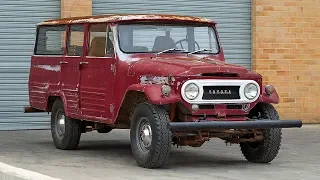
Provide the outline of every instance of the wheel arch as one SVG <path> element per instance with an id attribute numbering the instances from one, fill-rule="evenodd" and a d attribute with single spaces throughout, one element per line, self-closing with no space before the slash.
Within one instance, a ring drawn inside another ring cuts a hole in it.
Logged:
<path id="1" fill-rule="evenodd" d="M 66 115 L 68 115 L 68 113 L 66 101 L 65 97 L 61 94 L 49 94 L 47 97 L 47 104 L 46 108 L 47 112 L 52 112 L 52 108 L 55 101 L 59 99 L 60 100 L 62 101 L 64 106 Z"/>
<path id="2" fill-rule="evenodd" d="M 130 125 L 131 119 L 132 121 L 132 116 L 134 112 L 136 105 L 140 103 L 147 102 L 148 100 L 148 98 L 144 92 L 132 90 L 128 90 L 130 91 L 127 91 L 120 106 L 119 111 L 115 120 L 115 123 L 118 123 L 126 125 Z"/>
<path id="3" fill-rule="evenodd" d="M 149 84 L 135 84 L 130 86 L 129 86 L 120 105 L 118 113 L 115 119 L 115 123 L 130 125 L 130 121 L 132 120 L 132 116 L 134 111 L 137 104 L 145 102 L 149 102 L 152 104 L 167 106 L 169 106 L 174 103 L 180 102 L 181 100 L 180 96 L 173 91 L 172 90 L 168 97 L 164 97 L 161 92 L 161 85 Z"/>

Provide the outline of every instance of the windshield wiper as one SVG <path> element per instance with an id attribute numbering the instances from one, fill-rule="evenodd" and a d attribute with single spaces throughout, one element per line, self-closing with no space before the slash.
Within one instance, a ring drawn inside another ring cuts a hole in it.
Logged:
<path id="1" fill-rule="evenodd" d="M 158 56 L 159 55 L 163 53 L 175 51 L 185 51 L 185 49 L 184 49 L 170 48 L 172 49 L 167 49 L 157 53 L 156 55 Z"/>
<path id="2" fill-rule="evenodd" d="M 216 49 L 200 49 L 195 51 L 194 51 L 187 54 L 188 57 L 189 55 L 201 52 L 206 51 L 211 51 Z"/>

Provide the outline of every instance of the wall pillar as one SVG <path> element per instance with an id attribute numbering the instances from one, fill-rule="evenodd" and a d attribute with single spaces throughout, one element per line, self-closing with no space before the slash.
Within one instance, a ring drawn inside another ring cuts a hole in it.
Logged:
<path id="1" fill-rule="evenodd" d="M 320 1 L 308 0 L 254 0 L 252 4 L 252 48 L 253 70 L 263 75 L 264 84 L 270 83 L 274 85 L 278 92 L 281 98 L 280 104 L 275 106 L 280 114 L 281 119 L 302 119 L 304 123 L 320 123 L 320 24 L 320 18 L 319 14 L 320 8 Z"/>
<path id="2" fill-rule="evenodd" d="M 88 16 L 92 15 L 92 0 L 61 0 L 61 18 L 75 17 L 78 16 Z"/>

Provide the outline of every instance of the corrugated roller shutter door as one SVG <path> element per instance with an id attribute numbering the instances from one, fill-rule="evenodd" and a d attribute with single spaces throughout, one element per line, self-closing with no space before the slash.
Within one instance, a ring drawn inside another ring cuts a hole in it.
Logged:
<path id="1" fill-rule="evenodd" d="M 44 113 L 36 114 L 23 114 L 23 106 L 29 105 L 28 98 L 28 84 L 27 86 L 30 63 L 30 56 L 33 52 L 33 48 L 35 35 L 35 24 L 44 20 L 59 18 L 60 16 L 60 0 L 12 0 L 8 1 L 2 0 L 0 3 L 0 71 L 0 130 L 33 129 L 41 129 L 48 128 L 50 124 L 49 115 Z"/>
<path id="2" fill-rule="evenodd" d="M 138 14 L 147 13 L 162 13 L 186 15 L 198 16 L 211 19 L 218 23 L 217 27 L 224 51 L 227 62 L 234 63 L 245 67 L 251 70 L 251 0 L 221 0 L 217 1 L 209 0 L 198 0 L 194 1 L 176 0 L 132 0 L 128 1 L 110 0 L 107 1 L 103 0 L 93 0 L 93 15 L 102 14 L 127 13 L 134 13 Z"/>

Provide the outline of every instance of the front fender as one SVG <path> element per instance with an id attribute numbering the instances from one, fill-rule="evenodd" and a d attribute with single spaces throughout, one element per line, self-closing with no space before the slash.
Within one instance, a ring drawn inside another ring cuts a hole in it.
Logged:
<path id="1" fill-rule="evenodd" d="M 152 84 L 134 84 L 130 86 L 129 85 L 128 91 L 131 90 L 142 92 L 145 94 L 151 103 L 156 104 L 162 105 L 165 104 L 169 104 L 181 101 L 181 98 L 179 94 L 177 94 L 172 90 L 169 96 L 168 97 L 164 97 L 162 94 L 161 89 L 162 85 Z"/>
<path id="2" fill-rule="evenodd" d="M 280 101 L 280 99 L 278 94 L 276 90 L 275 90 L 273 94 L 269 95 L 264 91 L 265 87 L 264 85 L 263 87 L 262 95 L 260 101 L 261 102 L 267 103 L 278 104 Z"/>

